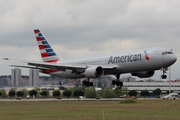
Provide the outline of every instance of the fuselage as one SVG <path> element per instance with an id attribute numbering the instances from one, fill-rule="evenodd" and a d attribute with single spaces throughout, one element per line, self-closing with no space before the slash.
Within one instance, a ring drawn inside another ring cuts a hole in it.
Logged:
<path id="1" fill-rule="evenodd" d="M 155 48 L 151 48 L 134 50 L 118 52 L 114 53 L 104 54 L 95 55 L 69 59 L 65 59 L 57 61 L 57 64 L 64 65 L 84 65 L 88 67 L 91 66 L 100 66 L 103 68 L 115 66 L 115 69 L 104 69 L 104 74 L 102 75 L 113 75 L 118 74 L 129 73 L 145 71 L 153 71 L 158 70 L 162 68 L 166 68 L 170 66 L 176 62 L 177 58 L 172 52 L 171 50 L 164 48 L 157 47 Z M 47 74 L 53 75 L 54 76 L 58 76 L 66 78 L 81 78 L 85 77 L 85 76 L 78 74 L 72 74 L 72 70 L 61 71 L 53 70 L 55 71 L 49 70 L 43 70 L 40 72 Z"/>

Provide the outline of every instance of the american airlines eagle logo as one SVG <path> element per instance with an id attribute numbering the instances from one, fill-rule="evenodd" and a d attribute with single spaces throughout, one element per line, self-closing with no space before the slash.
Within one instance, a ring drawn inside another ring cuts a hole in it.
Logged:
<path id="1" fill-rule="evenodd" d="M 145 49 L 144 52 L 146 54 L 145 57 L 146 60 L 150 60 L 150 59 L 147 54 Z"/>

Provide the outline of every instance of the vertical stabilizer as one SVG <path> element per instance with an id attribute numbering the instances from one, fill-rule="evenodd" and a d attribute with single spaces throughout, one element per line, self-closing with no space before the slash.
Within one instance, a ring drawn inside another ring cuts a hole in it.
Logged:
<path id="1" fill-rule="evenodd" d="M 51 47 L 51 46 L 43 35 L 40 31 L 39 29 L 35 29 L 34 32 L 36 36 L 36 38 L 38 45 L 41 55 L 43 62 L 49 62 L 56 63 L 59 59 L 60 61 L 60 59 Z"/>

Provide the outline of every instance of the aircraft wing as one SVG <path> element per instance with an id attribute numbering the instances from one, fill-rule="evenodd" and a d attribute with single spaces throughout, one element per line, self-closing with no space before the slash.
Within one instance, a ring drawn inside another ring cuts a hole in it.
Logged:
<path id="1" fill-rule="evenodd" d="M 75 70 L 75 69 L 78 70 L 76 69 L 81 70 L 85 70 L 86 68 L 86 66 L 71 65 L 67 65 L 55 63 L 51 63 L 41 62 L 29 62 L 26 64 L 37 67 L 38 68 L 39 67 L 52 69 L 56 70 L 65 71 L 66 69 Z"/>
<path id="2" fill-rule="evenodd" d="M 80 72 L 82 72 L 88 67 L 95 66 L 93 65 L 87 65 L 89 66 L 83 65 L 77 65 L 79 64 L 75 65 L 68 65 L 61 63 L 54 63 L 44 62 L 28 61 L 20 60 L 21 62 L 26 63 L 28 63 L 26 64 L 30 66 L 11 65 L 11 66 L 16 67 L 31 68 L 37 69 L 41 69 L 45 70 L 52 69 L 56 70 L 65 71 L 67 69 L 72 70 L 76 70 Z M 116 66 L 100 66 L 104 69 L 115 69 L 118 67 Z M 17 59 L 14 59 L 4 58 L 4 60 L 13 60 L 17 61 Z"/>

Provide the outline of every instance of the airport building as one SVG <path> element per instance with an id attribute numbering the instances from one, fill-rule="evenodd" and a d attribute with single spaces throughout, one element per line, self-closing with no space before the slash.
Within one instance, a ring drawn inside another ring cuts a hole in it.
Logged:
<path id="1" fill-rule="evenodd" d="M 21 69 L 17 68 L 13 69 L 11 69 L 11 86 L 14 87 L 20 87 L 22 84 L 21 71 Z"/>
<path id="2" fill-rule="evenodd" d="M 151 93 L 154 92 L 152 91 L 158 88 L 161 89 L 162 93 L 166 93 L 166 91 L 169 91 L 169 86 L 169 82 L 124 82 L 123 85 L 124 83 L 123 87 L 127 87 L 128 91 L 133 90 L 138 90 L 136 91 L 140 93 L 142 90 L 147 90 Z M 170 83 L 171 85 L 171 91 L 178 93 L 180 93 L 180 82 L 172 82 Z"/>
<path id="3" fill-rule="evenodd" d="M 10 78 L 8 77 L 0 77 L 0 87 L 10 87 Z"/>
<path id="4" fill-rule="evenodd" d="M 36 87 L 40 85 L 39 74 L 39 69 L 29 69 L 29 86 L 36 86 Z"/>

